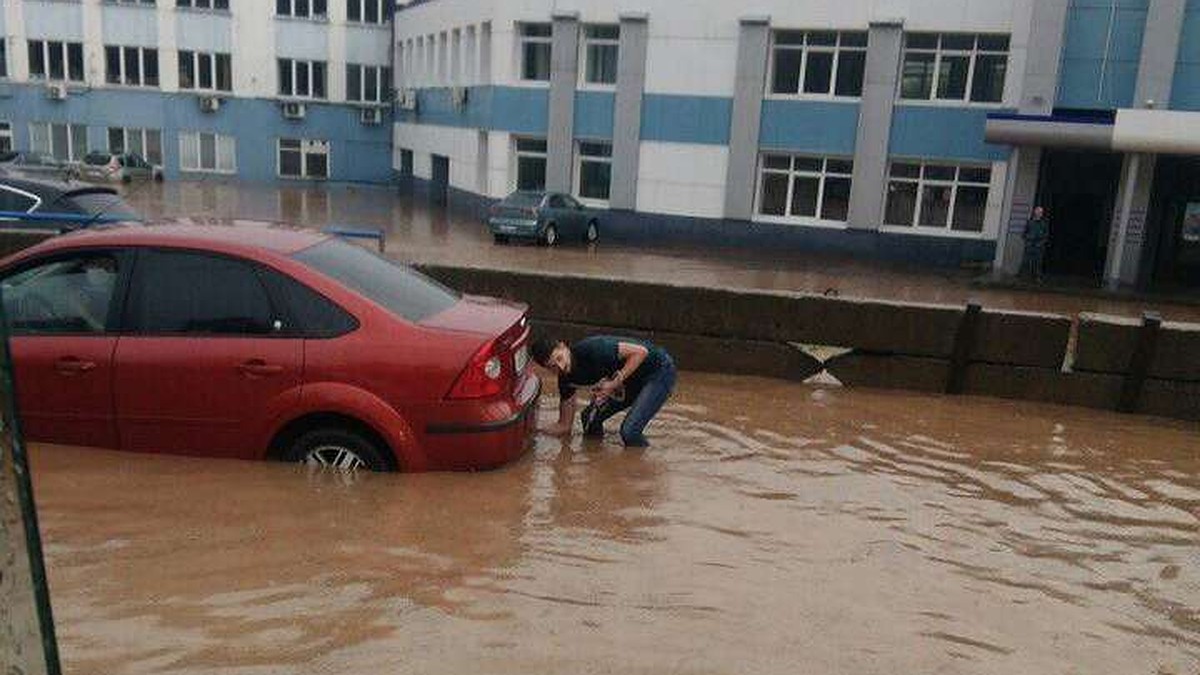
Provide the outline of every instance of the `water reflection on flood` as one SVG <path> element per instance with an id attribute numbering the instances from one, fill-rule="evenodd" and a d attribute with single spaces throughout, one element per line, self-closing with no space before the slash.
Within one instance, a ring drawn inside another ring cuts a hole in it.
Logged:
<path id="1" fill-rule="evenodd" d="M 609 443 L 539 439 L 531 455 L 500 471 L 484 474 L 343 477 L 290 466 L 146 456 L 63 448 L 37 448 L 34 457 L 56 614 L 69 673 L 855 673 L 942 672 L 1196 673 L 1200 666 L 1200 448 L 1196 426 L 1029 404 L 811 388 L 760 380 L 688 374 L 652 433 L 653 450 L 628 453 Z"/>

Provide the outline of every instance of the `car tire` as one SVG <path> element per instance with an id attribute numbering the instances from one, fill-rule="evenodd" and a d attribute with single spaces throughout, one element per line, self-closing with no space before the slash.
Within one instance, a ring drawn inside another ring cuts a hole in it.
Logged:
<path id="1" fill-rule="evenodd" d="M 333 468 L 341 470 L 354 470 L 363 469 L 379 472 L 392 471 L 392 463 L 387 460 L 386 451 L 361 433 L 343 428 L 327 427 L 312 430 L 300 435 L 285 452 L 283 460 L 307 464 L 312 466 Z"/>
<path id="2" fill-rule="evenodd" d="M 509 243 L 509 237 L 505 235 L 497 234 L 493 234 L 494 244 L 503 245 Z"/>
<path id="3" fill-rule="evenodd" d="M 558 242 L 558 231 L 555 224 L 551 223 L 546 228 L 541 237 L 541 245 L 548 247 L 554 247 Z"/>
<path id="4" fill-rule="evenodd" d="M 158 173 L 154 175 L 154 181 L 158 183 L 160 183 L 164 182 L 164 177 L 162 173 Z"/>
<path id="5" fill-rule="evenodd" d="M 599 238 L 599 232 L 598 223 L 593 220 L 588 223 L 584 236 L 584 242 L 587 244 L 593 244 L 598 242 Z"/>

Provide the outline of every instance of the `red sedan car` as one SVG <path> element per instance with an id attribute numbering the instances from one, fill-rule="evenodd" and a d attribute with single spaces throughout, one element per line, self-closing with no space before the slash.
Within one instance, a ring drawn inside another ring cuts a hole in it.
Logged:
<path id="1" fill-rule="evenodd" d="M 481 469 L 499 466 L 525 452 L 541 384 L 529 366 L 526 308 L 492 299 L 459 295 L 411 270 L 337 238 L 281 225 L 234 222 L 202 225 L 181 223 L 107 226 L 54 238 L 0 262 L 0 281 L 9 327 L 18 405 L 24 436 L 31 441 L 220 457 L 267 458 L 341 467 L 415 471 Z"/>

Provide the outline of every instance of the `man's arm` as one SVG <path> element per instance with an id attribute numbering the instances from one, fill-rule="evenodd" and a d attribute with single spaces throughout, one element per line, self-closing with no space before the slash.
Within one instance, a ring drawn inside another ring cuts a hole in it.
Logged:
<path id="1" fill-rule="evenodd" d="M 618 357 L 622 362 L 622 366 L 611 378 L 604 380 L 596 386 L 600 395 L 606 397 L 610 396 L 634 374 L 648 356 L 648 349 L 644 346 L 636 343 L 618 342 Z"/>
<path id="2" fill-rule="evenodd" d="M 543 428 L 542 432 L 549 435 L 570 437 L 572 435 L 573 423 L 577 408 L 574 392 L 571 395 L 563 397 L 560 402 L 559 411 L 559 418 L 557 423 Z"/>

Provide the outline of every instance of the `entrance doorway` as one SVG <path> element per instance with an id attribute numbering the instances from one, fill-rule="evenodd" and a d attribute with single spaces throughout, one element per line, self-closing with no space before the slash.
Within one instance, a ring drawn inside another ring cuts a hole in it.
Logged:
<path id="1" fill-rule="evenodd" d="M 1155 180 L 1147 222 L 1147 249 L 1142 270 L 1149 273 L 1142 276 L 1143 286 L 1148 282 L 1157 288 L 1200 288 L 1200 158 L 1188 157 L 1162 157 L 1156 166 Z"/>
<path id="2" fill-rule="evenodd" d="M 450 171 L 449 165 L 450 161 L 448 157 L 434 154 L 431 158 L 432 163 L 431 170 L 431 198 L 434 203 L 440 205 L 445 205 L 448 200 L 449 179 Z"/>
<path id="3" fill-rule="evenodd" d="M 1110 231 L 1123 162 L 1122 155 L 1091 152 L 1063 151 L 1047 151 L 1042 161 L 1038 203 L 1046 208 L 1050 224 L 1050 231 L 1044 264 L 1046 273 L 1055 276 L 1084 277 L 1099 280 L 1103 276 Z"/>

